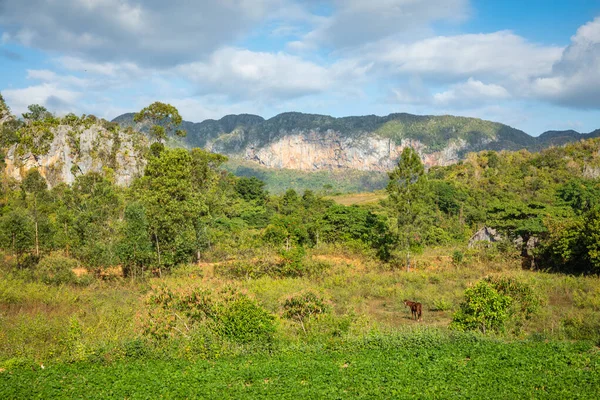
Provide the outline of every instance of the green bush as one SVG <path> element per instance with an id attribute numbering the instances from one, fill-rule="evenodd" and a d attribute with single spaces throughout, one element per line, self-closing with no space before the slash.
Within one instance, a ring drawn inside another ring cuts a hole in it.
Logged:
<path id="1" fill-rule="evenodd" d="M 274 317 L 246 295 L 234 289 L 225 289 L 215 294 L 211 290 L 199 288 L 187 289 L 176 292 L 165 288 L 159 288 L 152 291 L 147 299 L 148 311 L 148 316 L 145 322 L 144 331 L 146 335 L 154 339 L 163 339 L 176 336 L 193 337 L 196 332 L 208 329 L 218 335 L 239 343 L 259 342 L 270 343 L 275 331 Z"/>
<path id="2" fill-rule="evenodd" d="M 54 254 L 53 255 L 49 255 L 42 258 L 35 268 L 34 275 L 36 279 L 45 283 L 57 285 L 64 284 L 71 284 L 77 282 L 77 277 L 73 271 L 78 265 L 76 260 L 60 255 Z"/>
<path id="3" fill-rule="evenodd" d="M 488 330 L 500 331 L 504 329 L 504 324 L 509 315 L 509 310 L 512 301 L 511 297 L 505 295 L 498 292 L 489 282 L 483 281 L 479 281 L 476 285 L 465 290 L 465 301 L 460 305 L 460 309 L 454 315 L 450 327 L 459 330 L 479 330 L 485 334 Z"/>
<path id="4" fill-rule="evenodd" d="M 462 251 L 456 250 L 455 250 L 452 255 L 452 263 L 456 266 L 457 266 L 461 265 L 464 259 L 464 254 Z"/>
<path id="5" fill-rule="evenodd" d="M 305 325 L 305 321 L 313 316 L 327 313 L 329 311 L 329 307 L 323 299 L 312 291 L 306 291 L 289 297 L 284 301 L 282 306 L 284 311 L 282 315 L 286 318 L 294 320 L 300 323 L 304 331 L 306 332 Z"/>
<path id="6" fill-rule="evenodd" d="M 233 279 L 255 279 L 267 276 L 274 278 L 302 277 L 319 275 L 331 267 L 328 263 L 310 260 L 305 257 L 305 251 L 301 246 L 287 251 L 282 251 L 279 258 L 273 257 L 267 257 L 259 260 L 249 261 L 243 261 L 221 264 L 215 267 L 215 272 L 219 275 Z"/>
<path id="7" fill-rule="evenodd" d="M 215 325 L 215 330 L 219 333 L 237 342 L 242 343 L 256 342 L 259 343 L 270 343 L 275 332 L 274 317 L 261 307 L 253 300 L 249 298 L 245 295 L 237 292 L 232 292 L 224 300 L 218 303 L 214 310 L 214 314 L 213 318 Z"/>

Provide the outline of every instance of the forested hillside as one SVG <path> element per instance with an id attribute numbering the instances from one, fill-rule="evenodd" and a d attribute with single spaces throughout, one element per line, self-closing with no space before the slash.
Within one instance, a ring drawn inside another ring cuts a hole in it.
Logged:
<path id="1" fill-rule="evenodd" d="M 597 271 L 599 265 L 595 229 L 598 219 L 600 161 L 599 138 L 533 153 L 526 151 L 473 153 L 455 165 L 424 170 L 421 159 L 410 147 L 405 148 L 388 184 L 389 199 L 372 208 L 342 206 L 321 197 L 325 192 L 287 190 L 283 195 L 269 195 L 263 182 L 253 177 L 234 177 L 222 167 L 227 157 L 197 149 L 169 149 L 162 144 L 175 125 L 165 127 L 157 116 L 177 111 L 156 102 L 138 115 L 153 124 L 155 145 L 140 152 L 145 170 L 129 187 L 120 187 L 115 179 L 113 165 L 108 162 L 99 169 L 76 173 L 72 184 L 51 184 L 37 168 L 26 170 L 20 183 L 5 174 L 2 180 L 2 241 L 4 250 L 18 266 L 34 266 L 47 255 L 60 252 L 91 269 L 122 265 L 126 275 L 141 274 L 147 269 L 168 270 L 181 264 L 215 258 L 230 258 L 237 254 L 260 254 L 279 249 L 299 258 L 303 250 L 324 243 L 338 243 L 361 249 L 385 262 L 404 263 L 403 251 L 418 251 L 426 246 L 464 244 L 477 229 L 485 225 L 499 229 L 507 239 L 523 240 L 522 256 L 543 268 L 584 272 Z M 52 125 L 71 123 L 76 131 L 88 121 L 70 115 L 59 121 L 42 109 L 42 116 L 27 116 L 24 122 L 4 122 L 3 128 L 4 151 L 44 154 L 52 140 Z M 527 252 L 526 243 L 533 237 L 540 241 L 535 254 Z"/>

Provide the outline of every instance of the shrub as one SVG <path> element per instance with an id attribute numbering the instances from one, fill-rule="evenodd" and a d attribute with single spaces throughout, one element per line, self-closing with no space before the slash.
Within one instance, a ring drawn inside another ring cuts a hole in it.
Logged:
<path id="1" fill-rule="evenodd" d="M 237 279 L 256 279 L 264 276 L 268 276 L 272 278 L 277 278 L 313 276 L 321 274 L 332 266 L 326 263 L 314 260 L 310 260 L 305 257 L 305 251 L 301 246 L 287 251 L 282 251 L 279 258 L 273 257 L 268 257 L 263 259 L 250 261 L 243 261 L 221 264 L 215 267 L 215 272 L 220 275 L 228 278 Z"/>
<path id="2" fill-rule="evenodd" d="M 497 331 L 503 330 L 505 322 L 509 315 L 508 313 L 512 300 L 510 297 L 500 293 L 489 282 L 483 281 L 479 281 L 476 285 L 465 290 L 465 301 L 460 305 L 460 309 L 454 315 L 450 326 L 454 329 L 463 330 L 480 330 L 485 334 L 489 329 Z"/>
<path id="3" fill-rule="evenodd" d="M 511 298 L 516 309 L 515 310 L 516 314 L 523 317 L 528 320 L 538 309 L 540 304 L 540 300 L 531 287 L 527 283 L 520 282 L 513 278 L 507 277 L 486 277 L 484 280 L 492 285 L 498 292 Z"/>
<path id="4" fill-rule="evenodd" d="M 272 337 L 275 332 L 274 317 L 261 307 L 254 301 L 243 294 L 236 292 L 231 292 L 224 300 L 218 303 L 214 310 L 213 319 L 215 326 L 215 330 L 219 333 L 237 342 L 242 343 L 256 342 L 261 343 L 268 343 L 272 341 Z"/>
<path id="5" fill-rule="evenodd" d="M 49 255 L 42 258 L 35 268 L 34 274 L 35 278 L 47 284 L 52 284 L 56 285 L 76 283 L 77 278 L 73 270 L 78 264 L 76 260 L 57 254 Z"/>
<path id="6" fill-rule="evenodd" d="M 283 303 L 283 317 L 298 321 L 301 325 L 304 332 L 306 332 L 304 322 L 312 316 L 323 314 L 328 312 L 329 308 L 325 301 L 319 296 L 313 292 L 307 291 L 288 297 Z"/>
<path id="7" fill-rule="evenodd" d="M 452 263 L 456 266 L 461 265 L 464 259 L 464 253 L 458 250 L 455 250 L 452 255 Z"/>
<path id="8" fill-rule="evenodd" d="M 275 331 L 274 317 L 247 296 L 234 289 L 226 289 L 214 294 L 210 289 L 194 288 L 175 292 L 165 288 L 160 288 L 152 291 L 146 303 L 149 307 L 147 320 L 144 327 L 145 334 L 155 339 L 164 339 L 169 337 L 181 335 L 186 337 L 193 336 L 199 330 L 208 329 L 219 336 L 226 337 L 238 343 L 261 342 L 270 342 Z"/>
<path id="9" fill-rule="evenodd" d="M 442 299 L 436 299 L 435 301 L 434 299 L 432 306 L 430 307 L 430 311 L 447 311 L 451 309 L 452 309 L 452 305 L 449 301 Z"/>

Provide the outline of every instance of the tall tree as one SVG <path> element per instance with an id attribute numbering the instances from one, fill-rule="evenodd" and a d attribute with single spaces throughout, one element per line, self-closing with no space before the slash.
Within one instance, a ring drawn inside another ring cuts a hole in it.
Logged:
<path id="1" fill-rule="evenodd" d="M 28 106 L 29 112 L 23 113 L 23 117 L 27 122 L 42 121 L 53 116 L 45 107 L 37 104 L 33 104 Z"/>
<path id="2" fill-rule="evenodd" d="M 423 222 L 423 217 L 426 212 L 427 205 L 425 201 L 427 193 L 425 170 L 420 158 L 416 151 L 407 146 L 403 151 L 396 168 L 392 171 L 388 173 L 390 179 L 387 187 L 387 191 L 389 195 L 388 203 L 392 215 L 396 217 L 397 232 L 400 245 L 406 255 L 406 264 L 407 270 L 410 270 L 411 261 L 410 257 L 411 253 L 411 249 L 415 244 L 419 229 Z"/>
<path id="3" fill-rule="evenodd" d="M 35 231 L 35 252 L 37 258 L 40 254 L 39 246 L 39 226 L 38 203 L 39 196 L 45 192 L 47 188 L 47 182 L 37 169 L 30 169 L 27 173 L 21 184 L 23 190 L 32 197 L 33 216 Z"/>
<path id="4" fill-rule="evenodd" d="M 5 241 L 12 250 L 14 255 L 17 266 L 21 266 L 20 261 L 21 257 L 25 252 L 29 251 L 33 242 L 33 236 L 32 222 L 28 215 L 20 209 L 16 209 L 5 215 L 1 221 L 2 231 Z"/>
<path id="5" fill-rule="evenodd" d="M 149 228 L 144 207 L 140 203 L 129 203 L 125 209 L 124 218 L 124 224 L 122 232 L 123 236 L 118 246 L 118 253 L 123 266 L 123 272 L 126 277 L 139 275 L 143 276 L 144 270 L 144 266 L 148 265 L 152 257 L 152 245 L 150 239 Z"/>
<path id="6" fill-rule="evenodd" d="M 159 102 L 155 102 L 134 115 L 134 122 L 146 122 L 151 124 L 149 132 L 152 138 L 162 144 L 166 139 L 168 135 L 173 133 L 178 136 L 182 137 L 186 136 L 186 130 L 177 129 L 182 122 L 182 119 L 176 107 L 172 106 L 172 105 Z"/>

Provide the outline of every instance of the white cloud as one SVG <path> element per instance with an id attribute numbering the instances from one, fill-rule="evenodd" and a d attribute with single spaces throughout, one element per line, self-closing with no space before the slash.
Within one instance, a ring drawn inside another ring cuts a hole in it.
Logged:
<path id="1" fill-rule="evenodd" d="M 320 45 L 324 45 L 334 49 L 350 48 L 391 36 L 399 38 L 406 38 L 409 34 L 429 32 L 431 23 L 442 20 L 459 21 L 465 19 L 469 12 L 468 0 L 330 0 L 331 5 L 334 9 L 332 15 L 322 20 L 315 29 L 304 36 L 302 40 L 291 43 L 291 47 L 297 49 L 309 49 Z"/>
<path id="2" fill-rule="evenodd" d="M 58 64 L 68 70 L 72 71 L 83 72 L 111 77 L 120 76 L 138 76 L 143 73 L 142 69 L 135 64 L 130 62 L 122 62 L 118 63 L 110 62 L 90 62 L 80 58 L 69 56 L 63 56 L 56 60 Z"/>
<path id="3" fill-rule="evenodd" d="M 178 68 L 183 75 L 195 83 L 201 93 L 213 93 L 226 95 L 236 98 L 252 98 L 265 101 L 297 97 L 312 94 L 320 93 L 331 88 L 342 79 L 351 78 L 358 79 L 365 74 L 369 67 L 368 65 L 360 65 L 351 61 L 337 63 L 329 67 L 325 67 L 292 55 L 281 53 L 253 52 L 248 50 L 232 48 L 224 48 L 214 53 L 206 63 L 201 62 L 184 65 Z"/>
<path id="4" fill-rule="evenodd" d="M 486 84 L 470 77 L 466 82 L 454 84 L 446 91 L 434 94 L 433 99 L 433 104 L 441 106 L 451 106 L 455 108 L 479 105 L 492 101 L 504 100 L 511 97 L 509 93 L 503 86 L 492 84 Z"/>
<path id="5" fill-rule="evenodd" d="M 52 71 L 48 70 L 27 70 L 27 78 L 29 79 L 41 81 L 47 83 L 63 86 L 76 87 L 81 87 L 81 88 L 89 86 L 91 84 L 89 80 L 84 79 L 73 76 L 66 76 L 60 75 Z"/>
<path id="6" fill-rule="evenodd" d="M 144 65 L 167 66 L 198 59 L 220 47 L 237 39 L 284 5 L 285 0 L 224 0 L 220 1 L 158 0 L 148 0 L 141 2 L 133 0 L 29 0 L 25 1 L 12 1 L 0 12 L 0 25 L 4 30 L 3 40 L 15 41 L 21 44 L 101 62 L 119 62 L 126 61 Z"/>
<path id="7" fill-rule="evenodd" d="M 12 110 L 17 116 L 27 111 L 27 107 L 32 104 L 39 104 L 45 106 L 51 111 L 60 114 L 65 114 L 71 112 L 75 109 L 75 103 L 82 98 L 82 93 L 61 88 L 57 84 L 51 83 L 42 83 L 42 84 L 20 89 L 12 89 L 4 90 L 2 93 Z"/>
<path id="8" fill-rule="evenodd" d="M 562 48 L 536 45 L 508 31 L 502 31 L 493 33 L 434 37 L 407 44 L 400 44 L 392 41 L 374 44 L 365 56 L 377 60 L 378 64 L 391 73 L 416 74 L 436 80 L 453 80 L 470 77 L 486 77 L 522 79 L 550 71 L 554 62 L 560 57 Z"/>
<path id="9" fill-rule="evenodd" d="M 577 108 L 583 108 L 600 109 L 600 16 L 579 28 L 577 32 L 571 39 L 571 44 L 564 51 L 561 58 L 554 65 L 550 72 L 535 79 L 532 85 L 533 94 L 551 102 Z"/>

